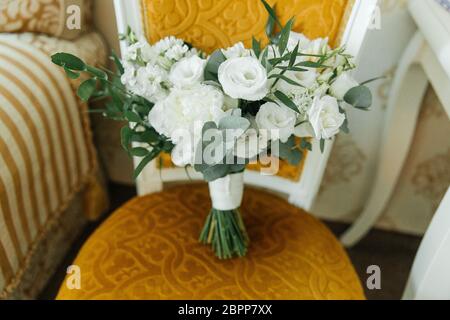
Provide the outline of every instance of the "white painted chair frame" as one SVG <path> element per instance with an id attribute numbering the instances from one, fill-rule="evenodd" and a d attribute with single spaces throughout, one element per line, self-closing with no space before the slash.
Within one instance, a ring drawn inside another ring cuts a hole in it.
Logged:
<path id="1" fill-rule="evenodd" d="M 401 59 L 396 73 L 388 102 L 386 119 L 380 158 L 375 180 L 367 205 L 357 220 L 347 232 L 341 238 L 342 243 L 348 247 L 355 245 L 372 229 L 385 209 L 395 188 L 410 149 L 424 95 L 430 81 L 449 116 L 450 114 L 450 33 L 436 32 L 443 29 L 439 20 L 433 15 L 432 10 L 441 10 L 433 0 L 414 0 L 410 2 L 410 10 L 416 20 L 421 26 L 421 30 L 417 32 L 410 42 Z"/>
<path id="2" fill-rule="evenodd" d="M 388 111 L 384 134 L 384 140 L 375 183 L 367 205 L 363 213 L 351 228 L 342 238 L 342 242 L 347 246 L 354 246 L 373 227 L 384 210 L 394 190 L 411 145 L 424 95 L 429 83 L 432 84 L 450 119 L 450 18 L 447 12 L 443 11 L 433 0 L 410 0 L 409 9 L 418 25 L 419 29 L 405 51 L 395 77 L 388 105 Z M 416 257 L 404 295 L 404 299 L 450 299 L 450 278 L 447 274 L 450 270 L 450 187 L 425 235 Z"/>
<path id="3" fill-rule="evenodd" d="M 245 182 L 248 184 L 266 188 L 280 192 L 289 196 L 289 201 L 293 204 L 306 210 L 310 209 L 317 194 L 332 147 L 333 143 L 328 141 L 323 155 L 320 151 L 319 143 L 316 140 L 313 144 L 314 151 L 308 154 L 303 172 L 300 181 L 294 182 L 274 176 L 264 176 L 257 172 L 246 171 Z M 367 30 L 372 20 L 372 16 L 377 2 L 377 0 L 356 0 L 343 37 L 343 42 L 350 53 L 357 57 Z M 163 190 L 163 182 L 182 181 L 188 179 L 185 169 L 164 169 L 160 173 L 155 161 L 143 171 L 137 182 L 138 195 L 143 195 Z M 115 0 L 115 7 L 119 32 L 124 34 L 129 25 L 139 36 L 143 34 L 142 20 L 139 0 Z M 193 179 L 201 179 L 201 176 L 189 169 L 189 176 Z M 121 45 L 123 51 L 126 47 L 126 43 L 122 42 Z"/>

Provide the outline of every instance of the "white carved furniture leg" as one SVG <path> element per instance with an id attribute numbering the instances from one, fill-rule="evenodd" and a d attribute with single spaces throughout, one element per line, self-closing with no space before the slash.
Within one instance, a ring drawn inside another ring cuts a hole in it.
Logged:
<path id="1" fill-rule="evenodd" d="M 359 218 L 341 238 L 342 243 L 347 247 L 351 247 L 364 237 L 375 224 L 382 213 L 391 197 L 408 154 L 417 123 L 417 119 L 422 101 L 428 84 L 427 76 L 419 63 L 420 55 L 425 44 L 422 34 L 418 32 L 412 39 L 403 56 L 395 77 L 388 105 L 388 112 L 384 131 L 381 154 L 373 188 L 366 206 Z"/>
<path id="2" fill-rule="evenodd" d="M 163 191 L 163 183 L 160 177 L 159 170 L 157 167 L 157 161 L 155 160 L 148 165 L 142 172 L 138 178 L 136 182 L 137 192 L 139 196 L 143 196 L 157 192 Z M 139 159 L 135 159 L 135 166 L 139 165 Z"/>
<path id="3" fill-rule="evenodd" d="M 406 299 L 450 299 L 450 277 L 447 275 L 450 270 L 450 187 L 445 197 L 434 217 L 430 226 L 424 238 L 417 254 L 403 298 Z"/>

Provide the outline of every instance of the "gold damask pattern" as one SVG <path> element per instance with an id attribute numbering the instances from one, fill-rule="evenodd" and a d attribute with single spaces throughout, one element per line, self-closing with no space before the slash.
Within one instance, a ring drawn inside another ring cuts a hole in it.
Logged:
<path id="1" fill-rule="evenodd" d="M 264 31 L 268 15 L 260 1 L 252 0 L 141 0 L 143 11 L 143 18 L 147 36 L 153 43 L 166 36 L 174 35 L 207 52 L 211 52 L 218 48 L 226 48 L 239 41 L 243 41 L 247 47 L 251 46 L 252 35 L 259 39 L 266 39 Z M 295 15 L 296 21 L 293 29 L 298 32 L 302 32 L 311 38 L 328 37 L 333 46 L 338 38 L 343 18 L 352 1 L 344 0 L 269 0 L 270 5 L 277 4 L 277 12 L 283 23 Z M 295 181 L 299 180 L 304 165 L 304 161 L 298 166 L 292 166 L 281 160 L 278 176 Z M 173 167 L 169 156 L 163 156 L 161 161 L 164 168 L 169 168 Z M 248 169 L 258 171 L 262 168 L 258 165 L 252 165 Z"/>
<path id="2" fill-rule="evenodd" d="M 147 35 L 152 43 L 166 36 L 174 35 L 191 43 L 196 47 L 208 52 L 218 48 L 228 47 L 241 40 L 250 48 L 252 35 L 264 40 L 264 30 L 268 15 L 260 1 L 250 0 L 142 0 L 144 23 Z M 277 3 L 278 14 L 284 23 L 294 15 L 297 19 L 293 29 L 313 38 L 320 37 L 329 37 L 332 43 L 336 39 L 346 7 L 348 0 L 268 0 L 271 5 Z"/>
<path id="3" fill-rule="evenodd" d="M 326 227 L 313 217 L 290 205 L 284 200 L 266 192 L 250 188 L 246 190 L 242 212 L 252 240 L 248 256 L 242 259 L 222 261 L 216 259 L 208 247 L 199 244 L 198 237 L 210 204 L 207 187 L 203 184 L 193 184 L 170 188 L 165 192 L 135 199 L 120 209 L 102 225 L 86 243 L 74 263 L 81 267 L 81 290 L 68 290 L 65 284 L 61 287 L 58 299 L 290 299 L 364 299 L 363 290 L 353 267 L 341 245 Z"/>
<path id="4" fill-rule="evenodd" d="M 91 0 L 2 0 L 0 3 L 0 32 L 29 32 L 42 33 L 62 38 L 73 39 L 77 37 L 83 31 L 87 30 L 91 17 Z M 80 7 L 81 11 L 81 30 L 69 30 L 66 26 L 66 21 L 67 17 L 66 10 L 70 5 L 75 5 Z"/>

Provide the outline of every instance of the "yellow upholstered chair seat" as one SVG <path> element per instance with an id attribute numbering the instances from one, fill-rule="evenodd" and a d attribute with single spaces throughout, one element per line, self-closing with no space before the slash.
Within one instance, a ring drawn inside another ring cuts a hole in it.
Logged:
<path id="1" fill-rule="evenodd" d="M 81 290 L 69 290 L 64 282 L 59 294 L 58 299 L 364 299 L 363 289 L 351 263 L 339 242 L 323 224 L 305 212 L 290 205 L 284 200 L 269 193 L 251 188 L 246 189 L 242 210 L 251 240 L 249 252 L 246 258 L 221 261 L 215 257 L 209 247 L 199 244 L 198 236 L 210 206 L 208 190 L 205 184 L 193 184 L 169 188 L 164 192 L 134 199 L 116 212 L 94 233 L 81 250 L 74 264 L 81 268 Z"/>

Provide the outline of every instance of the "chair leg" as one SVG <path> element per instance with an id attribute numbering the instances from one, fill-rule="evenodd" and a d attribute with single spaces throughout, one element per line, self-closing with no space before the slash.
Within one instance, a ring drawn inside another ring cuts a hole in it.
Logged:
<path id="1" fill-rule="evenodd" d="M 341 238 L 342 243 L 348 247 L 353 246 L 365 236 L 375 224 L 385 209 L 396 185 L 406 158 L 408 154 L 416 126 L 418 116 L 425 92 L 428 85 L 428 79 L 422 68 L 417 62 L 418 57 L 425 43 L 422 35 L 418 32 L 413 38 L 403 56 L 395 77 L 389 101 L 383 140 L 378 167 L 375 177 L 375 182 L 365 209 L 357 220 Z"/>
<path id="2" fill-rule="evenodd" d="M 428 229 L 417 254 L 404 295 L 403 299 L 450 299 L 450 280 L 447 273 L 450 269 L 450 195 L 450 187 L 446 195 L 434 217 L 432 223 Z"/>
<path id="3" fill-rule="evenodd" d="M 138 178 L 136 182 L 137 192 L 139 196 L 143 196 L 157 192 L 163 191 L 163 184 L 159 174 L 157 166 L 155 160 L 143 170 L 141 174 Z"/>

